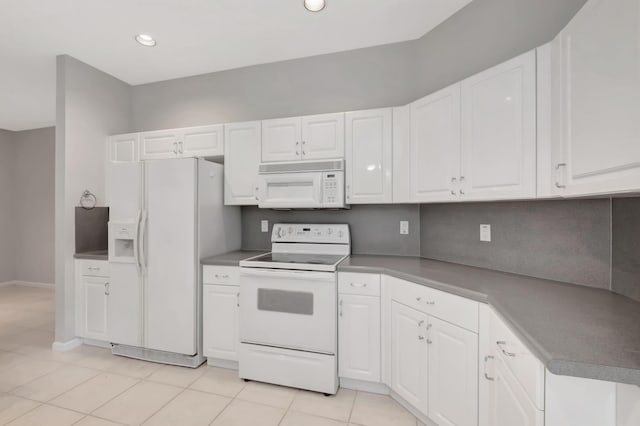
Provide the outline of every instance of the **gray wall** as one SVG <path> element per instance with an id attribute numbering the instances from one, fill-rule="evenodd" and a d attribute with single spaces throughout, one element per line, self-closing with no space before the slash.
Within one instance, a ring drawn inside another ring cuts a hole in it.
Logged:
<path id="1" fill-rule="evenodd" d="M 166 128 L 362 109 L 405 104 L 445 86 L 533 48 L 553 38 L 586 0 L 476 0 L 418 40 L 254 66 L 132 87 L 133 117 L 132 132 Z"/>
<path id="2" fill-rule="evenodd" d="M 13 244 L 14 237 L 13 232 L 14 226 L 13 217 L 12 199 L 14 183 L 14 170 L 15 146 L 13 139 L 14 133 L 6 130 L 0 130 L 0 283 L 11 281 L 15 279 L 15 260 Z"/>
<path id="3" fill-rule="evenodd" d="M 403 104 L 415 98 L 414 71 L 411 61 L 413 50 L 409 42 L 388 45 L 254 66 L 143 85 L 133 87 L 133 131 L 137 131 L 217 123 L 273 118 L 330 112 L 354 110 Z"/>
<path id="4" fill-rule="evenodd" d="M 266 250 L 271 248 L 270 233 L 262 233 L 260 229 L 260 220 L 265 219 L 269 220 L 271 230 L 274 223 L 346 223 L 350 225 L 352 237 L 352 253 L 357 254 L 380 254 L 414 256 L 418 256 L 420 252 L 419 246 L 420 226 L 419 205 L 360 205 L 354 206 L 349 210 L 306 210 L 284 211 L 261 209 L 254 207 L 242 207 L 243 249 L 252 250 Z M 406 235 L 399 235 L 399 223 L 402 219 L 409 221 L 410 234 Z"/>
<path id="5" fill-rule="evenodd" d="M 612 252 L 612 290 L 619 293 L 640 301 L 640 198 L 613 199 L 612 213 L 613 217 L 612 228 L 613 241 Z"/>
<path id="6" fill-rule="evenodd" d="M 56 342 L 66 342 L 74 337 L 74 266 L 73 257 L 75 245 L 74 211 L 83 190 L 88 189 L 97 196 L 98 205 L 104 205 L 106 192 L 105 187 L 105 146 L 106 136 L 128 132 L 131 127 L 131 90 L 129 85 L 105 73 L 66 55 L 57 56 L 56 125 L 55 168 L 56 172 L 55 199 L 55 229 L 56 237 L 55 260 L 56 308 Z"/>
<path id="7" fill-rule="evenodd" d="M 587 0 L 475 0 L 436 28 L 415 42 L 415 64 L 417 75 L 415 83 L 417 93 L 428 94 L 550 41 L 566 24 L 584 4 Z"/>
<path id="8" fill-rule="evenodd" d="M 15 217 L 13 249 L 15 253 L 15 280 L 49 284 L 54 284 L 54 170 L 55 128 L 45 128 L 18 132 L 14 133 L 15 155 L 14 203 Z"/>
<path id="9" fill-rule="evenodd" d="M 611 201 L 607 199 L 590 200 L 565 200 L 421 205 L 421 256 L 441 260 L 601 288 L 610 289 L 611 245 Z M 479 242 L 479 224 L 492 224 L 492 242 Z"/>

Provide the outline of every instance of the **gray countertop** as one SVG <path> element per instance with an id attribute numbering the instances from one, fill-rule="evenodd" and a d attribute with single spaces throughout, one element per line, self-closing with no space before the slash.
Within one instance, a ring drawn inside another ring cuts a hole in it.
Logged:
<path id="1" fill-rule="evenodd" d="M 209 257 L 201 260 L 201 265 L 233 266 L 238 266 L 240 261 L 248 258 L 262 254 L 268 253 L 265 251 L 239 250 L 215 256 Z"/>
<path id="2" fill-rule="evenodd" d="M 640 303 L 609 291 L 444 262 L 411 257 L 352 255 L 338 266 L 339 271 L 382 273 L 490 304 L 510 325 L 532 352 L 537 355 L 551 373 L 640 385 Z"/>
<path id="3" fill-rule="evenodd" d="M 640 303 L 609 291 L 445 262 L 412 257 L 369 255 L 352 255 L 337 266 L 339 271 L 381 273 L 448 292 L 491 305 L 521 338 L 523 342 L 546 366 L 554 374 L 566 375 L 640 385 Z M 238 266 L 240 260 L 263 253 L 259 251 L 236 251 L 202 260 L 203 265 Z"/>
<path id="4" fill-rule="evenodd" d="M 106 250 L 103 250 L 99 251 L 94 251 L 79 253 L 74 254 L 74 258 L 78 259 L 93 260 L 102 260 L 107 261 L 108 259 L 108 251 Z"/>

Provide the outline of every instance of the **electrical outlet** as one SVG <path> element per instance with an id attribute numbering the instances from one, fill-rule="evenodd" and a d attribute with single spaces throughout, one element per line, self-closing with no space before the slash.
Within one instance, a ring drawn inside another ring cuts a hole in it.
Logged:
<path id="1" fill-rule="evenodd" d="M 261 220 L 261 232 L 265 233 L 269 232 L 269 221 L 267 220 Z"/>
<path id="2" fill-rule="evenodd" d="M 480 227 L 480 241 L 485 242 L 491 242 L 491 225 L 489 224 L 481 224 Z"/>
<path id="3" fill-rule="evenodd" d="M 405 235 L 409 234 L 409 222 L 407 221 L 400 221 L 400 233 L 401 235 Z"/>

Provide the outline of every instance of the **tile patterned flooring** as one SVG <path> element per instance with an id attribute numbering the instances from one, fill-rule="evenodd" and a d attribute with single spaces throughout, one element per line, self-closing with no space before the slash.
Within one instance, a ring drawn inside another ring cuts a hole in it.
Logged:
<path id="1" fill-rule="evenodd" d="M 197 370 L 156 364 L 114 356 L 108 350 L 86 345 L 66 353 L 51 352 L 51 345 L 54 335 L 54 290 L 17 286 L 0 287 L 0 425 L 22 426 L 31 425 L 61 426 L 166 425 L 186 426 L 195 425 L 230 426 L 419 426 L 417 419 L 389 397 L 344 389 L 332 397 L 294 389 L 255 382 L 246 383 L 239 379 L 235 371 L 203 366 Z"/>

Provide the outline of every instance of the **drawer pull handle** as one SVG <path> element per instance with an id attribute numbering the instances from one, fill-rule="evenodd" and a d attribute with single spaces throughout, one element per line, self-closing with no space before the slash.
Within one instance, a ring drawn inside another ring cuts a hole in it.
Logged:
<path id="1" fill-rule="evenodd" d="M 416 301 L 420 302 L 422 298 L 420 297 L 416 297 Z"/>
<path id="2" fill-rule="evenodd" d="M 362 288 L 367 287 L 367 283 L 358 284 L 351 282 L 350 285 L 351 287 Z"/>
<path id="3" fill-rule="evenodd" d="M 499 348 L 501 351 L 505 356 L 514 357 L 516 356 L 516 353 L 510 352 L 505 350 L 503 347 L 507 343 L 504 341 L 497 341 L 496 343 Z"/>
<path id="4" fill-rule="evenodd" d="M 431 344 L 434 342 L 432 340 L 428 339 L 427 340 L 427 344 Z"/>
<path id="5" fill-rule="evenodd" d="M 426 338 L 424 336 L 420 335 L 418 337 L 419 340 L 423 340 Z"/>
<path id="6" fill-rule="evenodd" d="M 420 327 L 424 324 L 424 320 L 420 320 L 418 324 L 418 327 Z"/>
<path id="7" fill-rule="evenodd" d="M 486 368 L 487 361 L 490 359 L 494 359 L 494 356 L 490 355 L 488 355 L 484 357 L 484 375 L 485 379 L 490 381 L 494 381 L 495 379 L 494 377 L 490 377 L 487 373 Z"/>
<path id="8" fill-rule="evenodd" d="M 424 303 L 428 304 L 426 305 L 435 305 L 435 301 L 428 301 Z"/>

